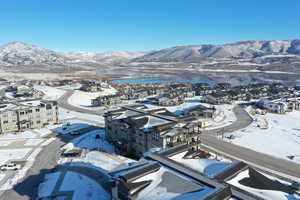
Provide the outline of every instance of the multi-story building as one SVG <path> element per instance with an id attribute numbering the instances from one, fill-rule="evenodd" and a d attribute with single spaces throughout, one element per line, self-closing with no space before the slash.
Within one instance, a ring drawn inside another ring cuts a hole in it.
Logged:
<path id="1" fill-rule="evenodd" d="M 92 99 L 92 105 L 95 106 L 115 106 L 120 104 L 124 101 L 122 101 L 122 96 L 117 94 L 116 95 L 100 96 L 94 99 Z"/>
<path id="2" fill-rule="evenodd" d="M 0 104 L 0 134 L 14 132 L 18 132 L 26 130 L 26 129 L 39 128 L 45 127 L 46 125 L 50 125 L 58 123 L 58 107 L 55 101 L 34 100 L 30 101 L 14 102 L 9 102 Z"/>
<path id="3" fill-rule="evenodd" d="M 185 117 L 179 117 L 171 113 L 164 108 L 160 109 L 150 110 L 143 105 L 130 105 L 113 111 L 109 111 L 104 115 L 105 119 L 105 127 L 108 141 L 114 143 L 122 153 L 138 156 L 149 150 L 154 149 L 168 148 L 169 147 L 184 143 L 194 145 L 197 149 L 197 143 L 200 139 L 199 122 L 196 122 L 196 118 L 191 116 Z"/>
<path id="4" fill-rule="evenodd" d="M 87 79 L 88 80 L 84 80 L 82 83 L 81 91 L 82 90 L 88 92 L 95 92 L 102 91 L 102 85 L 103 85 L 102 81 L 97 80 L 93 80 Z"/>

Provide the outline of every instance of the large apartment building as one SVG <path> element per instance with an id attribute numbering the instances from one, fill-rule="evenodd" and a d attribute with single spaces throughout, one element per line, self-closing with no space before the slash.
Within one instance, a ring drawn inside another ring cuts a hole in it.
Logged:
<path id="1" fill-rule="evenodd" d="M 192 116 L 178 117 L 180 116 L 175 115 L 164 108 L 158 109 L 149 109 L 143 105 L 132 105 L 128 106 L 125 106 L 119 109 L 107 112 L 104 116 L 105 118 L 105 127 L 108 140 L 116 145 L 121 152 L 121 153 L 139 156 L 152 149 L 158 149 L 171 147 L 180 144 L 189 144 L 193 148 L 197 149 L 200 141 L 200 127 L 201 121 L 198 121 L 196 117 Z"/>
<path id="2" fill-rule="evenodd" d="M 32 100 L 33 101 L 12 102 L 0 103 L 0 134 L 14 132 L 18 132 L 26 130 L 26 129 L 39 128 L 45 127 L 46 125 L 50 125 L 58 123 L 58 107 L 56 101 Z"/>

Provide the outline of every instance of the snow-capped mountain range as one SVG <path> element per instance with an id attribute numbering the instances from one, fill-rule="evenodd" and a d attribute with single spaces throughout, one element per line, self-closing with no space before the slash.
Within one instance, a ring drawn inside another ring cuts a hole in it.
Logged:
<path id="1" fill-rule="evenodd" d="M 51 50 L 32 45 L 19 42 L 13 42 L 5 45 L 0 46 L 0 65 L 7 66 L 16 66 L 21 65 L 23 66 L 36 64 L 53 65 L 66 65 L 70 63 L 93 62 L 97 63 L 98 62 L 104 63 L 109 62 L 117 62 L 127 61 L 137 57 L 143 56 L 146 53 L 140 52 L 116 51 L 112 52 L 98 53 L 94 53 L 82 51 L 79 51 L 67 53 L 58 52 Z"/>
<path id="2" fill-rule="evenodd" d="M 261 41 L 254 40 L 250 41 L 245 41 L 222 45 L 200 45 L 178 46 L 161 50 L 148 52 L 138 52 L 118 51 L 102 53 L 94 53 L 79 51 L 67 53 L 63 53 L 20 42 L 14 42 L 1 46 L 0 47 L 0 66 L 23 66 L 40 64 L 43 65 L 65 65 L 77 63 L 84 63 L 88 62 L 95 63 L 107 63 L 152 62 L 201 62 L 207 59 L 211 60 L 224 59 L 247 59 L 251 61 L 258 61 L 263 59 L 267 59 L 272 62 L 276 57 L 276 61 L 286 57 L 295 57 L 300 60 L 300 39 L 296 39 L 294 40 L 283 40 Z"/>
<path id="3" fill-rule="evenodd" d="M 179 46 L 165 49 L 148 53 L 143 56 L 136 59 L 136 61 L 194 61 L 198 61 L 205 58 L 255 58 L 267 55 L 290 55 L 288 54 L 296 55 L 300 55 L 300 39 L 293 40 L 283 40 L 261 41 L 254 40 L 250 41 L 245 41 L 222 45 L 201 45 Z"/>

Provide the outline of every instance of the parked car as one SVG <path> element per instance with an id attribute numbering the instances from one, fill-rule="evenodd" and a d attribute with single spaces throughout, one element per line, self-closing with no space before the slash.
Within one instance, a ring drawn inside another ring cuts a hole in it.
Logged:
<path id="1" fill-rule="evenodd" d="M 82 133 L 78 131 L 73 131 L 69 133 L 72 135 L 80 135 Z"/>
<path id="2" fill-rule="evenodd" d="M 296 182 L 293 182 L 291 185 L 292 188 L 296 190 L 300 191 L 300 183 Z"/>
<path id="3" fill-rule="evenodd" d="M 14 163 L 8 163 L 3 165 L 0 167 L 1 172 L 2 171 L 11 170 L 17 170 L 21 168 L 21 165 Z"/>
<path id="4" fill-rule="evenodd" d="M 64 157 L 79 157 L 81 155 L 80 152 L 64 152 L 66 153 L 62 153 L 61 156 Z"/>

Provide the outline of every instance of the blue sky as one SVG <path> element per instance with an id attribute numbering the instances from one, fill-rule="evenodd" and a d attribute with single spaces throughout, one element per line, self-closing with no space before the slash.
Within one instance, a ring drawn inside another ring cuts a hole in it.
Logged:
<path id="1" fill-rule="evenodd" d="M 0 45 L 15 41 L 20 41 L 37 45 L 47 48 L 60 51 L 67 51 L 82 50 L 96 52 L 110 51 L 114 50 L 145 51 L 181 45 L 210 43 L 215 44 L 226 43 L 243 40 L 291 39 L 300 38 L 300 0 L 211 0 L 104 0 L 16 0 L 8 1 L 1 1 L 0 12 Z"/>

